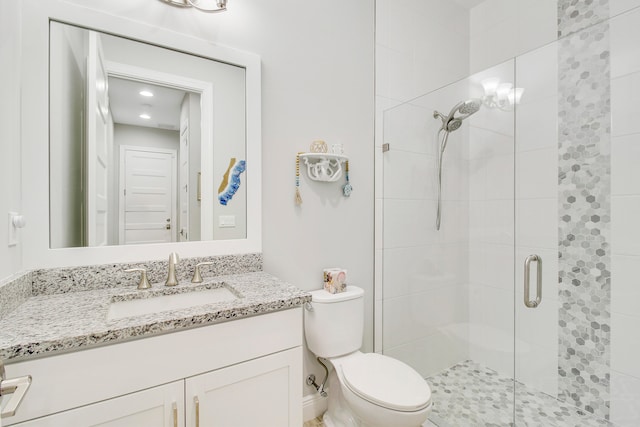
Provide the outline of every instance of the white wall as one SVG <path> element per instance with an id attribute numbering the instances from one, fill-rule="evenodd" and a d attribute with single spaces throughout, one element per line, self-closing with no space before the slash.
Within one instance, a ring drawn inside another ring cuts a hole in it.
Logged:
<path id="1" fill-rule="evenodd" d="M 0 91 L 0 142 L 0 181 L 2 189 L 0 193 L 0 281 L 22 270 L 22 245 L 8 247 L 7 213 L 11 211 L 20 212 L 21 208 L 20 176 L 21 172 L 20 165 L 21 154 L 20 149 L 20 87 L 19 83 L 20 69 L 20 33 L 19 29 L 20 15 L 20 6 L 18 2 L 10 2 L 2 1 L 0 5 Z"/>
<path id="2" fill-rule="evenodd" d="M 160 129 L 115 123 L 114 128 L 114 152 L 119 159 L 120 146 L 125 145 L 130 145 L 144 147 L 151 147 L 178 150 L 179 140 L 179 132 L 175 130 Z"/>

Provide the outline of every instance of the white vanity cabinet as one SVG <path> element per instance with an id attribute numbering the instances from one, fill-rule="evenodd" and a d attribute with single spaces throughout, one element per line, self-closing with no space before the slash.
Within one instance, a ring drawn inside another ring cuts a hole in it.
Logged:
<path id="1" fill-rule="evenodd" d="M 302 426 L 302 312 L 300 307 L 292 309 L 101 347 L 7 365 L 7 373 L 13 376 L 26 371 L 33 377 L 32 386 L 16 416 L 3 420 L 4 424 L 22 427 L 97 426 L 176 427 L 217 426 L 238 427 L 258 425 L 279 426 Z"/>
<path id="2" fill-rule="evenodd" d="M 301 426 L 302 422 L 301 413 L 298 423 L 298 414 L 301 409 L 301 403 L 292 406 L 291 392 L 299 387 L 293 382 L 302 380 L 292 370 L 301 371 L 302 350 L 298 348 L 270 355 L 227 368 L 186 379 L 186 426 Z"/>

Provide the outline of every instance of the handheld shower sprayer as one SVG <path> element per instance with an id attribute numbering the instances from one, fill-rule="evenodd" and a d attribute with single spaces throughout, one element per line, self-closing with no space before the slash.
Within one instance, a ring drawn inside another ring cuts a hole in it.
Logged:
<path id="1" fill-rule="evenodd" d="M 434 111 L 433 117 L 442 121 L 442 125 L 438 131 L 438 138 L 443 133 L 439 151 L 438 162 L 438 199 L 436 225 L 436 229 L 440 230 L 441 216 L 442 172 L 443 156 L 448 140 L 449 134 L 461 127 L 463 120 L 479 111 L 482 104 L 482 100 L 475 98 L 460 102 L 453 107 L 449 114 L 445 116 L 438 111 Z"/>
<path id="2" fill-rule="evenodd" d="M 482 104 L 482 100 L 473 98 L 459 103 L 455 105 L 447 116 L 444 115 L 437 111 L 433 113 L 434 118 L 439 118 L 442 122 L 442 126 L 440 130 L 444 130 L 450 132 L 457 130 L 461 125 L 463 120 L 475 113 L 478 112 Z"/>

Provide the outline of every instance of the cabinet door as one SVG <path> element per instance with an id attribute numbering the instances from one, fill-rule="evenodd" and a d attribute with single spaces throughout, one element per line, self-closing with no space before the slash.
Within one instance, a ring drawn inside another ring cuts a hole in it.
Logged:
<path id="1" fill-rule="evenodd" d="M 258 426 L 299 426 L 303 425 L 302 414 L 302 349 L 298 347 L 187 379 L 186 386 L 187 427 L 235 427 Z"/>
<path id="2" fill-rule="evenodd" d="M 172 383 L 119 397 L 26 422 L 15 424 L 15 427 L 58 427 L 65 426 L 82 427 L 86 426 L 99 427 L 184 427 L 184 381 L 177 381 Z"/>

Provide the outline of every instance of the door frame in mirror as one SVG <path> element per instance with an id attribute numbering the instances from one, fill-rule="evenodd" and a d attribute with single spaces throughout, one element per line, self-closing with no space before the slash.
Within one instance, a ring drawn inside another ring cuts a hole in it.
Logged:
<path id="1" fill-rule="evenodd" d="M 200 105 L 201 116 L 206 117 L 214 115 L 213 85 L 211 83 L 139 67 L 110 61 L 106 61 L 105 65 L 108 76 L 138 81 L 163 86 L 167 86 L 189 92 L 198 94 L 201 100 Z M 201 159 L 213 158 L 214 153 L 213 142 L 213 124 L 209 121 L 201 121 Z M 202 193 L 200 215 L 205 218 L 214 218 L 214 204 L 215 200 L 213 191 Z M 213 240 L 213 220 L 211 221 L 203 221 L 200 226 L 201 236 L 205 236 L 204 240 Z M 201 169 L 201 180 L 206 183 L 214 183 L 212 167 Z"/>
<path id="2" fill-rule="evenodd" d="M 29 223 L 22 231 L 24 268 L 28 269 L 140 261 L 165 258 L 173 250 L 185 257 L 223 255 L 262 252 L 261 179 L 261 64 L 259 55 L 212 44 L 207 41 L 167 30 L 144 23 L 69 4 L 59 0 L 22 0 L 22 13 L 21 104 L 22 200 L 23 212 Z M 91 29 L 97 31 L 191 54 L 244 68 L 246 76 L 246 157 L 248 168 L 245 174 L 247 189 L 247 234 L 245 239 L 169 243 L 160 244 L 49 249 L 49 242 L 49 63 L 49 22 L 52 20 Z"/>

